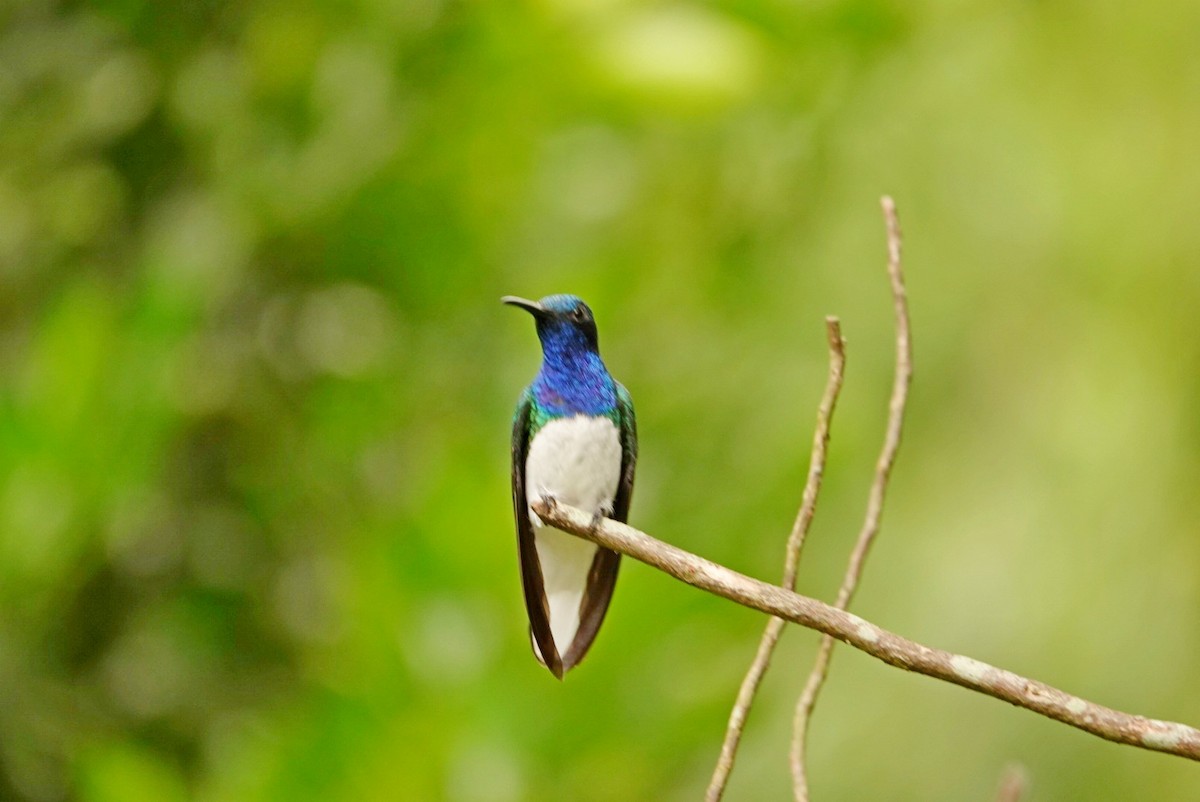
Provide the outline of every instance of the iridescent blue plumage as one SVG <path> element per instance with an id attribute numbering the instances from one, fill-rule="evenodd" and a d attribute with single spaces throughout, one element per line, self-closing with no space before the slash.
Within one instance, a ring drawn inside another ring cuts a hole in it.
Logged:
<path id="1" fill-rule="evenodd" d="M 549 417 L 559 417 L 577 414 L 606 415 L 616 408 L 616 396 L 614 382 L 597 354 L 573 350 L 570 346 L 556 352 L 552 340 L 544 346 L 547 350 L 542 367 L 532 385 L 535 402 Z"/>
<path id="2" fill-rule="evenodd" d="M 617 408 L 615 384 L 599 355 L 595 324 L 587 307 L 576 295 L 551 295 L 540 300 L 538 304 L 550 314 L 537 318 L 537 332 L 543 348 L 543 364 L 531 387 L 535 403 L 546 417 L 561 417 L 579 414 L 592 415 L 609 415 Z"/>

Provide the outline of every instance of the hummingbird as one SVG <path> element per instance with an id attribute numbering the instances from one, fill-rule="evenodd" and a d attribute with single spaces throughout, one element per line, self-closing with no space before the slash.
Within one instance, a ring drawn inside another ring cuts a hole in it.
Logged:
<path id="1" fill-rule="evenodd" d="M 627 390 L 610 375 L 599 354 L 597 328 L 591 309 L 576 295 L 558 294 L 533 301 L 513 296 L 502 297 L 502 302 L 523 309 L 533 315 L 543 354 L 541 369 L 522 394 L 514 416 L 511 446 L 513 501 L 522 583 L 534 655 L 559 679 L 585 657 L 606 614 L 618 573 L 620 554 L 545 525 L 529 506 L 534 500 L 551 498 L 591 513 L 596 524 L 605 516 L 625 523 L 629 512 L 637 455 L 636 422 L 632 400 Z"/>

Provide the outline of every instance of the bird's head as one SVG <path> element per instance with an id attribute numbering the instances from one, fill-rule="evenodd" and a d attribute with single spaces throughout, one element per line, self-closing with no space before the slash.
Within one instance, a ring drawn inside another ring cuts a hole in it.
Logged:
<path id="1" fill-rule="evenodd" d="M 505 296 L 501 299 L 503 303 L 522 308 L 534 316 L 538 334 L 544 349 L 550 348 L 566 350 L 584 350 L 598 353 L 598 337 L 597 328 L 590 308 L 577 296 L 566 294 L 557 294 L 544 297 L 537 302 L 514 296 Z"/>

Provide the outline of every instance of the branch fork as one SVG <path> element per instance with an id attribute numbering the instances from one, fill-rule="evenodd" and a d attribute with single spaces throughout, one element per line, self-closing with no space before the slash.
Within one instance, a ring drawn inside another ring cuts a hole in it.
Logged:
<path id="1" fill-rule="evenodd" d="M 829 375 L 818 410 L 808 474 L 800 508 L 787 542 L 782 582 L 777 586 L 762 582 L 658 540 L 627 525 L 608 519 L 599 519 L 545 497 L 532 503 L 533 510 L 546 523 L 655 567 L 681 581 L 771 616 L 731 712 L 722 748 L 704 799 L 717 802 L 722 798 L 753 701 L 786 621 L 824 633 L 816 659 L 796 707 L 789 760 L 796 802 L 809 802 L 806 757 L 808 724 L 827 673 L 835 641 L 841 641 L 892 666 L 952 683 L 996 698 L 1111 741 L 1200 761 L 1200 730 L 1184 724 L 1144 717 L 1115 710 L 973 658 L 929 647 L 886 630 L 847 611 L 860 580 L 871 547 L 880 529 L 884 499 L 900 443 L 912 369 L 911 333 L 901 261 L 901 234 L 894 201 L 886 195 L 881 201 L 887 232 L 887 267 L 896 324 L 895 373 L 884 440 L 868 495 L 866 514 L 833 606 L 794 592 L 801 552 L 816 509 L 825 465 L 832 417 L 843 382 L 846 355 L 838 319 L 826 318 L 829 353 Z M 1002 781 L 998 800 L 1017 802 L 1027 785 L 1023 770 L 1010 768 Z"/>

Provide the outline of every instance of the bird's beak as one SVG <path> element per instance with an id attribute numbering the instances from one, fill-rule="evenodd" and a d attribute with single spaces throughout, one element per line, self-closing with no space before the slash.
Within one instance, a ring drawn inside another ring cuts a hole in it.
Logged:
<path id="1" fill-rule="evenodd" d="M 547 310 L 537 302 L 514 296 L 505 296 L 501 298 L 502 303 L 519 307 L 530 313 L 536 318 L 541 318 L 547 316 Z"/>

